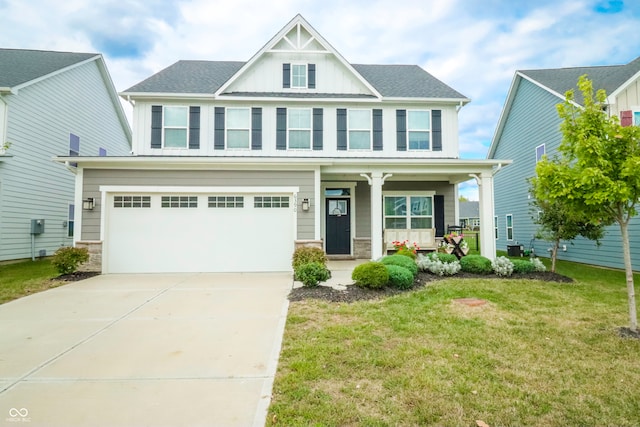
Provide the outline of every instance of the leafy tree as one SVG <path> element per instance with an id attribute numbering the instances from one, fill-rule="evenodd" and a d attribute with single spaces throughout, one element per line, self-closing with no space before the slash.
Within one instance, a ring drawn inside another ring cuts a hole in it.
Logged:
<path id="1" fill-rule="evenodd" d="M 460 195 L 459 198 L 459 202 L 468 202 L 469 200 L 466 196 L 462 195 Z"/>
<path id="2" fill-rule="evenodd" d="M 559 148 L 560 157 L 551 161 L 545 159 L 538 163 L 536 169 L 538 180 L 545 182 L 533 195 L 542 200 L 561 201 L 571 215 L 580 215 L 594 225 L 607 225 L 617 223 L 620 229 L 626 276 L 630 329 L 637 333 L 637 316 L 628 229 L 629 220 L 638 213 L 635 206 L 640 202 L 640 126 L 622 127 L 617 116 L 609 117 L 606 113 L 606 93 L 600 89 L 594 94 L 592 82 L 584 75 L 578 79 L 578 87 L 583 96 L 583 108 L 574 102 L 574 90 L 566 92 L 564 103 L 558 105 L 558 112 L 561 119 L 562 141 Z"/>
<path id="3" fill-rule="evenodd" d="M 550 200 L 545 197 L 549 193 L 549 189 L 544 187 L 550 183 L 543 179 L 538 179 L 537 177 L 530 180 L 530 192 L 537 195 L 533 202 L 531 203 L 533 210 L 532 214 L 533 222 L 539 226 L 537 238 L 552 242 L 551 258 L 552 262 L 551 268 L 551 272 L 555 272 L 558 250 L 560 245 L 560 241 L 570 241 L 580 235 L 591 240 L 596 240 L 599 245 L 599 240 L 603 237 L 604 229 L 602 224 L 594 224 L 590 223 L 588 218 L 584 217 L 581 213 L 570 212 L 563 200 L 557 199 Z"/>

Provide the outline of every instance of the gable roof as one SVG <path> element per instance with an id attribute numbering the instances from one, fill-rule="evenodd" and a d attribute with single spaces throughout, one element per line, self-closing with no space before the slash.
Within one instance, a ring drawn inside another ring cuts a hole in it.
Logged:
<path id="1" fill-rule="evenodd" d="M 248 62 L 220 61 L 195 61 L 183 60 L 176 63 L 122 92 L 121 96 L 142 95 L 186 95 L 208 97 L 223 95 L 263 97 L 312 98 L 395 98 L 436 99 L 466 103 L 470 100 L 430 74 L 417 65 L 385 65 L 349 64 L 301 15 L 297 15 L 259 51 Z M 237 78 L 264 54 L 278 50 L 283 45 L 289 47 L 292 43 L 287 37 L 288 33 L 302 28 L 309 34 L 316 48 L 335 56 L 359 80 L 370 90 L 371 94 L 331 94 L 300 92 L 284 93 L 230 92 L 226 90 Z"/>
<path id="2" fill-rule="evenodd" d="M 608 97 L 608 102 L 613 102 L 613 96 L 622 90 L 640 76 L 640 56 L 627 64 L 620 65 L 579 67 L 530 70 L 520 70 L 516 71 L 513 79 L 486 158 L 491 158 L 495 153 L 497 143 L 503 130 L 507 116 L 515 97 L 520 82 L 523 78 L 529 81 L 559 98 L 559 102 L 564 101 L 566 92 L 574 89 L 574 101 L 581 106 L 583 102 L 582 94 L 577 87 L 577 83 L 580 76 L 587 74 L 588 78 L 593 82 L 594 90 L 604 89 Z"/>
<path id="3" fill-rule="evenodd" d="M 479 201 L 460 201 L 459 204 L 459 218 L 479 218 Z"/>

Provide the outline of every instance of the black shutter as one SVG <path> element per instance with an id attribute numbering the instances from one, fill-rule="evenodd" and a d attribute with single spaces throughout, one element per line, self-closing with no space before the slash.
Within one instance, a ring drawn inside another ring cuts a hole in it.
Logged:
<path id="1" fill-rule="evenodd" d="M 313 108 L 313 150 L 323 150 L 323 108 Z"/>
<path id="2" fill-rule="evenodd" d="M 189 149 L 200 149 L 200 106 L 191 106 L 189 109 L 189 141 L 188 143 Z"/>
<path id="3" fill-rule="evenodd" d="M 379 151 L 383 150 L 383 131 L 382 126 L 383 116 L 382 109 L 373 109 L 373 151 Z"/>
<path id="4" fill-rule="evenodd" d="M 396 110 L 396 120 L 397 142 L 397 151 L 407 151 L 407 143 L 406 120 L 406 110 Z"/>
<path id="5" fill-rule="evenodd" d="M 286 108 L 277 108 L 276 134 L 276 150 L 286 150 L 287 117 L 287 113 Z"/>
<path id="6" fill-rule="evenodd" d="M 442 139 L 441 116 L 441 110 L 432 110 L 432 151 L 442 151 Z"/>
<path id="7" fill-rule="evenodd" d="M 316 65 L 314 64 L 309 64 L 307 65 L 308 77 L 308 88 L 311 89 L 315 89 L 316 85 Z"/>
<path id="8" fill-rule="evenodd" d="M 152 106 L 151 134 L 151 149 L 158 149 L 162 148 L 162 106 Z"/>
<path id="9" fill-rule="evenodd" d="M 287 63 L 283 63 L 283 88 L 290 88 L 290 83 L 291 71 L 290 73 L 291 68 L 291 64 Z"/>
<path id="10" fill-rule="evenodd" d="M 262 108 L 257 107 L 251 109 L 252 115 L 251 148 L 253 150 L 262 150 Z"/>
<path id="11" fill-rule="evenodd" d="M 224 150 L 225 146 L 225 107 L 215 107 L 214 130 L 214 150 Z"/>
<path id="12" fill-rule="evenodd" d="M 445 232 L 444 204 L 444 195 L 434 195 L 434 219 L 435 237 L 443 237 Z"/>
<path id="13" fill-rule="evenodd" d="M 347 150 L 347 109 L 337 109 L 337 150 L 343 151 Z"/>

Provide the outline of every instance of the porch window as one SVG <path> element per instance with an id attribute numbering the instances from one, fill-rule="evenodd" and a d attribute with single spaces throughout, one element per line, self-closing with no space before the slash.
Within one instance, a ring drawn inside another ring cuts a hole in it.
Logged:
<path id="1" fill-rule="evenodd" d="M 350 150 L 370 150 L 371 146 L 372 114 L 371 110 L 348 110 L 348 144 Z"/>
<path id="2" fill-rule="evenodd" d="M 409 110 L 407 113 L 407 124 L 408 142 L 409 150 L 430 150 L 430 119 L 431 112 L 427 110 Z"/>
<path id="3" fill-rule="evenodd" d="M 251 125 L 250 108 L 227 108 L 226 113 L 226 133 L 227 148 L 232 149 L 250 149 L 250 133 Z"/>
<path id="4" fill-rule="evenodd" d="M 507 214 L 506 217 L 506 234 L 507 240 L 513 240 L 513 221 L 512 214 Z"/>
<path id="5" fill-rule="evenodd" d="M 385 228 L 390 229 L 420 229 L 433 227 L 433 196 L 384 196 L 384 218 Z"/>

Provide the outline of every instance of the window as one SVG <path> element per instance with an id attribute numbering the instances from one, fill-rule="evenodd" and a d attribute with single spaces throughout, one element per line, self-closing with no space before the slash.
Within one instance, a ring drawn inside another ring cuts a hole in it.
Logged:
<path id="1" fill-rule="evenodd" d="M 227 148 L 234 149 L 250 149 L 250 125 L 251 121 L 250 114 L 250 109 L 246 108 L 227 108 L 226 113 L 226 132 Z"/>
<path id="2" fill-rule="evenodd" d="M 372 116 L 370 110 L 348 110 L 348 145 L 350 150 L 366 150 L 371 149 L 371 136 Z"/>
<path id="3" fill-rule="evenodd" d="M 542 144 L 536 147 L 536 163 L 542 160 L 542 158 L 545 154 L 545 144 Z"/>
<path id="4" fill-rule="evenodd" d="M 311 149 L 311 109 L 288 109 L 287 122 L 288 120 L 288 149 Z"/>
<path id="5" fill-rule="evenodd" d="M 433 198 L 430 196 L 384 196 L 384 214 L 385 228 L 390 229 L 408 229 L 433 228 Z"/>
<path id="6" fill-rule="evenodd" d="M 634 111 L 633 114 L 633 124 L 636 126 L 640 126 L 640 110 L 638 111 Z"/>
<path id="7" fill-rule="evenodd" d="M 506 232 L 507 240 L 513 240 L 513 221 L 512 214 L 507 214 L 506 217 Z"/>
<path id="8" fill-rule="evenodd" d="M 498 217 L 496 216 L 494 216 L 494 233 L 496 241 L 499 237 L 498 226 Z"/>
<path id="9" fill-rule="evenodd" d="M 430 119 L 431 113 L 427 110 L 419 110 L 411 111 L 406 112 L 408 117 L 407 120 L 408 144 L 409 150 L 430 150 Z"/>
<path id="10" fill-rule="evenodd" d="M 289 196 L 256 196 L 254 199 L 254 208 L 289 208 Z"/>
<path id="11" fill-rule="evenodd" d="M 73 204 L 69 204 L 68 207 L 68 237 L 73 237 L 74 235 L 75 213 L 75 205 Z"/>
<path id="12" fill-rule="evenodd" d="M 209 196 L 208 199 L 208 208 L 244 208 L 244 196 Z"/>
<path id="13" fill-rule="evenodd" d="M 161 196 L 161 208 L 197 208 L 198 204 L 198 196 Z"/>
<path id="14" fill-rule="evenodd" d="M 100 157 L 107 156 L 107 150 L 101 147 L 99 149 L 99 155 Z"/>
<path id="15" fill-rule="evenodd" d="M 114 196 L 114 208 L 151 208 L 151 196 Z"/>
<path id="16" fill-rule="evenodd" d="M 187 148 L 188 126 L 188 108 L 183 106 L 165 106 L 163 110 L 163 123 L 164 147 L 169 148 Z"/>
<path id="17" fill-rule="evenodd" d="M 307 88 L 307 64 L 292 64 L 291 69 L 291 88 Z"/>

